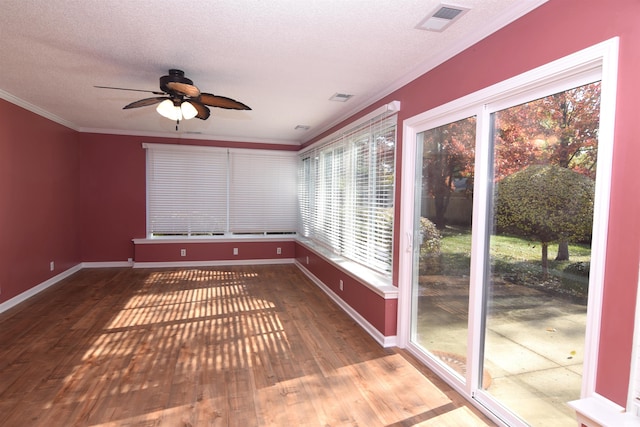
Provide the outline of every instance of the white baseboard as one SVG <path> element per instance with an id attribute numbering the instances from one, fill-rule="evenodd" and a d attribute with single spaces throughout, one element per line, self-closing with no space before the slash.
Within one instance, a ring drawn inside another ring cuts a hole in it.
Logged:
<path id="1" fill-rule="evenodd" d="M 35 286 L 8 300 L 0 304 L 0 313 L 6 311 L 23 302 L 33 296 L 43 291 L 53 285 L 79 271 L 83 268 L 83 264 L 79 264 L 66 270 Z"/>
<path id="2" fill-rule="evenodd" d="M 112 268 L 131 267 L 134 265 L 133 261 L 115 261 L 111 262 L 82 262 L 82 268 Z"/>
<path id="3" fill-rule="evenodd" d="M 211 266 L 234 265 L 280 264 L 293 264 L 295 259 L 289 258 L 284 259 L 250 260 L 202 261 L 204 262 L 158 262 L 136 263 L 132 261 L 90 262 L 83 262 L 43 282 L 0 304 L 0 313 L 4 312 L 62 280 L 79 271 L 84 268 L 120 268 L 124 267 L 143 268 L 184 267 L 198 267 Z"/>
<path id="4" fill-rule="evenodd" d="M 284 258 L 280 259 L 257 259 L 235 260 L 203 261 L 188 261 L 166 262 L 133 262 L 133 268 L 163 268 L 186 267 L 203 267 L 220 266 L 243 265 L 262 265 L 285 264 L 291 264 L 295 262 L 295 260 L 291 258 Z"/>
<path id="5" fill-rule="evenodd" d="M 397 336 L 385 336 L 372 325 L 362 316 L 343 300 L 337 296 L 334 292 L 300 263 L 296 262 L 296 266 L 311 280 L 322 290 L 359 325 L 377 342 L 384 348 L 397 346 Z"/>

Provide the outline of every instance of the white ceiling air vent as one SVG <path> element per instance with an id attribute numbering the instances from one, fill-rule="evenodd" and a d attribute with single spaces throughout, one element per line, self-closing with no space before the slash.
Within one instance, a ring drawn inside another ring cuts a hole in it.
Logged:
<path id="1" fill-rule="evenodd" d="M 466 13 L 470 9 L 462 7 L 440 4 L 437 8 L 418 24 L 415 28 L 430 31 L 441 32 Z"/>
<path id="2" fill-rule="evenodd" d="M 337 93 L 335 94 L 329 98 L 329 100 L 334 101 L 341 102 L 345 102 L 354 96 L 351 94 L 339 93 Z"/>

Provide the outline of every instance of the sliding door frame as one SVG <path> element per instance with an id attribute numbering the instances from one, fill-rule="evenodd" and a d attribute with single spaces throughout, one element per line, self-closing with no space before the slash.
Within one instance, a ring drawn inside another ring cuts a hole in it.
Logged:
<path id="1" fill-rule="evenodd" d="M 490 113 L 510 106 L 595 81 L 601 80 L 601 95 L 599 141 L 591 263 L 582 386 L 582 398 L 594 395 L 599 341 L 609 205 L 617 82 L 618 39 L 613 38 L 606 41 L 446 104 L 404 120 L 403 125 L 403 143 L 400 231 L 396 234 L 399 238 L 399 251 L 398 346 L 408 350 L 451 385 L 455 389 L 499 423 L 505 425 L 519 425 L 520 419 L 506 415 L 479 386 L 484 326 L 483 319 L 483 291 L 486 261 L 485 257 L 490 228 L 488 222 L 488 207 L 491 185 L 492 144 L 490 140 Z M 470 116 L 476 116 L 476 150 L 472 232 L 472 248 L 470 272 L 468 341 L 467 354 L 467 379 L 463 382 L 412 342 L 412 301 L 414 242 L 415 199 L 421 180 L 417 170 L 417 157 L 416 136 L 421 132 Z"/>

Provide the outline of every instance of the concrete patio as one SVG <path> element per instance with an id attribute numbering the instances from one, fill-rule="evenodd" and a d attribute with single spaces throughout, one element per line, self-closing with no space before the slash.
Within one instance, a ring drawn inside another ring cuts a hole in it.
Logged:
<path id="1" fill-rule="evenodd" d="M 505 283 L 497 283 L 491 290 L 491 303 L 487 320 L 485 343 L 485 370 L 491 380 L 485 383 L 486 391 L 533 426 L 556 427 L 574 427 L 576 423 L 575 412 L 565 403 L 580 398 L 586 317 L 586 306 L 568 296 L 553 294 L 537 289 Z M 418 342 L 432 352 L 462 355 L 463 360 L 466 353 L 467 331 L 468 279 L 431 280 L 420 288 L 418 323 L 424 327 L 418 329 Z"/>

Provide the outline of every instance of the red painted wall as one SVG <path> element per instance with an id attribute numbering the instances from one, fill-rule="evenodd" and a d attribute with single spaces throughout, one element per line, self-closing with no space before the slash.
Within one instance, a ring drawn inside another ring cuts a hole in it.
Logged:
<path id="1" fill-rule="evenodd" d="M 636 0 L 551 0 L 512 24 L 497 32 L 368 108 L 367 112 L 393 100 L 401 101 L 400 123 L 405 119 L 603 41 L 616 36 L 620 38 L 618 90 L 611 197 L 603 309 L 596 391 L 619 404 L 625 406 L 630 366 L 635 303 L 640 255 L 640 189 L 638 185 L 637 162 L 640 157 L 640 116 L 637 105 L 640 92 L 640 2 Z M 400 143 L 397 152 L 396 196 L 399 201 L 401 149 Z M 397 283 L 397 255 L 394 267 L 394 282 Z M 400 215 L 396 207 L 396 230 Z M 401 127 L 398 133 L 398 141 L 403 140 Z M 345 125 L 342 123 L 327 133 Z M 398 250 L 396 237 L 395 255 Z"/>
<path id="2" fill-rule="evenodd" d="M 626 405 L 640 250 L 640 195 L 638 180 L 634 159 L 640 159 L 640 123 L 637 105 L 640 88 L 638 77 L 640 69 L 640 2 L 633 0 L 600 1 L 596 0 L 551 0 L 538 9 L 465 51 L 389 97 L 402 101 L 401 119 L 407 118 L 444 103 L 616 36 L 620 36 L 619 74 L 611 198 L 600 353 L 596 391 L 621 405 Z"/>
<path id="3" fill-rule="evenodd" d="M 140 137 L 119 136 L 92 134 L 80 134 L 80 220 L 81 250 L 83 262 L 125 261 L 135 256 L 132 238 L 144 238 L 146 224 L 145 155 Z"/>
<path id="4" fill-rule="evenodd" d="M 164 143 L 190 145 L 202 145 L 228 147 L 296 150 L 295 146 L 195 140 L 100 134 L 80 134 L 80 227 L 82 259 L 86 262 L 98 262 L 125 261 L 129 258 L 134 258 L 134 247 L 132 238 L 146 238 L 146 196 L 145 151 L 142 147 L 142 143 Z"/>
<path id="5" fill-rule="evenodd" d="M 135 262 L 187 262 L 229 260 L 230 261 L 263 260 L 294 259 L 295 255 L 295 243 L 291 241 L 255 241 L 245 242 L 238 240 L 231 242 L 200 242 L 178 243 L 154 243 L 135 244 Z M 186 256 L 180 256 L 181 249 L 186 249 Z M 234 256 L 233 249 L 238 248 L 238 254 Z M 276 252 L 280 248 L 280 255 Z"/>
<path id="6" fill-rule="evenodd" d="M 346 273 L 315 252 L 297 242 L 295 254 L 297 262 L 305 268 L 324 284 L 337 296 L 344 301 L 370 323 L 374 327 L 385 336 L 391 336 L 396 335 L 397 299 L 385 299 L 361 283 L 352 276 Z M 339 290 L 339 280 L 343 280 L 343 290 Z"/>
<path id="7" fill-rule="evenodd" d="M 78 219 L 78 134 L 74 131 L 0 99 L 0 302 L 6 301 L 20 294 L 79 263 L 80 259 L 77 223 Z M 50 271 L 50 261 L 55 263 L 55 271 Z"/>
<path id="8" fill-rule="evenodd" d="M 207 143 L 200 141 L 77 133 L 0 100 L 0 240 L 0 302 L 38 284 L 55 274 L 48 271 L 49 260 L 54 260 L 59 271 L 80 261 L 123 261 L 135 255 L 131 239 L 145 235 L 144 157 L 141 142 L 187 143 L 228 146 L 235 143 Z M 355 118 L 391 100 L 402 101 L 399 121 L 615 36 L 620 36 L 619 81 L 610 216 L 597 392 L 621 405 L 626 403 L 640 248 L 640 192 L 635 163 L 640 157 L 640 121 L 636 104 L 639 91 L 638 77 L 640 66 L 640 3 L 636 0 L 549 0 L 546 4 L 359 113 Z M 348 297 L 350 303 L 372 316 L 369 322 L 386 335 L 395 335 L 395 307 L 368 297 L 370 290 L 355 286 L 358 291 Z M 400 188 L 400 162 L 403 147 L 398 144 L 397 192 Z M 335 283 L 334 273 L 328 273 L 327 284 Z M 317 273 L 327 265 L 319 258 Z M 397 263 L 394 267 L 394 282 L 397 283 Z M 394 250 L 398 254 L 397 237 Z M 402 139 L 401 128 L 397 140 Z"/>

